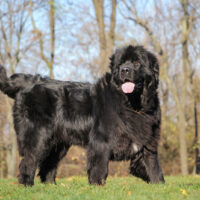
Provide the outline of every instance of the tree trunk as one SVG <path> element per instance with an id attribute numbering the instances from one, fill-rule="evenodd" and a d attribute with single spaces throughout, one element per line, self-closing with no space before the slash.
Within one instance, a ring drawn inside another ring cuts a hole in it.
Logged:
<path id="1" fill-rule="evenodd" d="M 55 2 L 54 0 L 50 0 L 48 1 L 50 9 L 49 14 L 49 20 L 50 26 L 49 24 L 50 32 L 50 58 L 45 56 L 44 49 L 44 42 L 42 37 L 42 33 L 37 27 L 33 17 L 33 2 L 34 1 L 30 0 L 30 9 L 29 11 L 32 24 L 34 30 L 37 35 L 39 40 L 40 50 L 41 57 L 42 59 L 46 64 L 49 70 L 49 76 L 54 79 L 53 68 L 55 53 Z"/>
<path id="2" fill-rule="evenodd" d="M 8 174 L 8 178 L 15 177 L 16 173 L 16 166 L 17 150 L 17 146 L 16 135 L 14 129 L 13 123 L 12 110 L 13 101 L 12 100 L 7 98 L 6 103 L 7 103 L 8 113 L 7 117 L 9 125 L 9 142 L 7 148 L 7 164 Z"/>
<path id="3" fill-rule="evenodd" d="M 109 57 L 113 52 L 115 39 L 115 33 L 116 17 L 116 8 L 117 4 L 116 0 L 112 0 L 112 12 L 110 18 L 110 27 L 109 31 L 108 44 L 108 53 Z"/>
<path id="4" fill-rule="evenodd" d="M 106 47 L 107 49 L 106 40 L 105 32 L 104 15 L 104 0 L 93 0 L 93 4 L 95 9 L 95 13 L 98 27 L 99 43 L 100 47 L 100 64 L 99 62 L 100 67 L 100 71 L 101 75 L 105 72 L 106 64 Z"/>
<path id="5" fill-rule="evenodd" d="M 194 106 L 194 119 L 195 119 L 194 121 L 195 125 L 194 123 L 195 127 L 195 172 L 196 174 L 200 174 L 200 162 L 199 147 L 199 142 L 198 144 L 199 140 L 198 127 L 198 123 L 197 108 L 196 101 L 195 99 Z"/>
<path id="6" fill-rule="evenodd" d="M 163 99 L 162 97 L 163 104 L 161 108 L 162 110 L 162 121 L 161 126 L 162 134 L 164 134 L 165 136 L 167 128 L 167 122 L 166 124 L 167 120 L 167 109 L 168 111 L 167 104 L 169 92 L 168 88 L 166 89 L 162 88 L 162 85 L 161 88 L 163 95 L 162 94 Z"/>
<path id="7" fill-rule="evenodd" d="M 179 121 L 178 122 L 179 134 L 180 150 L 181 167 L 181 172 L 183 175 L 187 175 L 188 174 L 188 170 L 187 153 L 186 136 L 186 125 L 185 112 L 184 114 L 182 106 L 179 105 L 178 112 Z"/>
<path id="8" fill-rule="evenodd" d="M 183 10 L 183 16 L 181 20 L 182 32 L 181 38 L 182 50 L 182 58 L 183 70 L 181 74 L 181 97 L 182 111 L 179 111 L 180 123 L 179 121 L 180 131 L 180 140 L 181 166 L 182 164 L 181 169 L 183 175 L 189 174 L 188 173 L 187 152 L 186 137 L 186 127 L 185 110 L 186 102 L 187 90 L 187 86 L 190 85 L 189 72 L 188 74 L 189 68 L 188 70 L 189 60 L 188 46 L 189 36 L 192 26 L 192 21 L 190 20 L 190 16 L 188 10 L 188 0 L 180 0 L 181 5 Z"/>
<path id="9" fill-rule="evenodd" d="M 49 64 L 50 76 L 52 78 L 54 78 L 53 71 L 54 58 L 55 50 L 55 4 L 54 0 L 50 0 L 49 2 L 50 6 L 50 29 L 51 35 L 50 33 L 51 37 L 51 46 L 50 65 Z"/>
<path id="10" fill-rule="evenodd" d="M 104 0 L 93 0 L 93 3 L 95 11 L 96 19 L 98 27 L 99 44 L 100 48 L 100 63 L 99 61 L 100 69 L 100 74 L 102 75 L 107 69 L 107 68 L 109 61 L 109 55 L 110 57 L 112 53 L 114 48 L 115 34 L 116 16 L 116 10 L 117 2 L 116 0 L 112 0 L 112 9 L 110 17 L 110 24 L 107 40 L 106 37 L 106 33 L 104 19 Z"/>
<path id="11" fill-rule="evenodd" d="M 3 178 L 4 177 L 3 168 L 4 170 L 3 163 L 4 159 L 3 152 L 3 145 L 4 144 L 0 143 L 0 178 Z"/>

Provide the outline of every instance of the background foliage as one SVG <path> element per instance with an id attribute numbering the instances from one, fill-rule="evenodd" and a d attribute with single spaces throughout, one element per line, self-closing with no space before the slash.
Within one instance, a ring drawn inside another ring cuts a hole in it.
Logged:
<path id="1" fill-rule="evenodd" d="M 83 1 L 59 0 L 1 0 L 0 5 L 0 63 L 5 66 L 10 74 L 17 72 L 29 73 L 33 74 L 37 73 L 54 78 L 63 80 L 86 81 L 94 82 L 99 77 L 108 70 L 109 57 L 116 48 L 127 44 L 142 45 L 156 54 L 160 62 L 160 95 L 162 111 L 162 136 L 160 146 L 160 157 L 165 174 L 178 174 L 199 173 L 200 169 L 198 124 L 200 111 L 200 31 L 200 0 L 162 0 L 158 1 L 150 0 L 87 0 Z M 16 139 L 13 127 L 11 112 L 13 102 L 0 92 L 0 177 L 11 177 L 16 176 L 20 158 L 17 152 Z M 85 175 L 86 161 L 85 151 L 78 147 L 73 147 L 61 163 L 58 173 L 59 177 L 74 175 Z M 110 174 L 114 176 L 128 175 L 128 162 L 111 162 L 110 167 Z"/>

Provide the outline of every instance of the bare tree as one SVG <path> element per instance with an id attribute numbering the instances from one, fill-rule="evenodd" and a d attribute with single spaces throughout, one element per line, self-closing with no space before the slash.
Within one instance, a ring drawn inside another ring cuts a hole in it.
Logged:
<path id="1" fill-rule="evenodd" d="M 191 12 L 189 12 L 189 6 L 191 6 L 187 0 L 180 0 L 180 4 L 182 8 L 182 12 L 179 14 L 183 16 L 177 24 L 181 26 L 176 28 L 177 39 L 180 32 L 181 33 L 182 69 L 181 76 L 179 82 L 178 87 L 174 87 L 174 77 L 169 73 L 170 69 L 169 54 L 168 49 L 166 49 L 161 46 L 160 39 L 158 34 L 159 30 L 152 27 L 149 20 L 142 15 L 139 14 L 136 6 L 137 1 L 128 1 L 124 0 L 123 4 L 127 10 L 121 12 L 124 18 L 129 20 L 133 22 L 143 28 L 143 29 L 150 38 L 150 42 L 157 53 L 161 62 L 161 85 L 164 83 L 167 87 L 166 92 L 163 91 L 163 94 L 168 94 L 167 90 L 169 90 L 176 104 L 178 120 L 177 127 L 178 125 L 180 147 L 181 169 L 182 174 L 188 174 L 188 169 L 186 135 L 187 124 L 186 115 L 187 99 L 189 93 L 191 92 L 187 90 L 190 80 L 191 69 L 189 67 L 189 60 L 188 45 L 190 34 L 194 24 L 194 17 L 195 9 Z M 162 8 L 157 7 L 157 19 L 161 12 Z M 172 43 L 173 47 L 171 45 L 171 50 L 176 47 L 173 41 Z M 156 2 L 155 7 L 158 6 L 159 3 Z M 166 99 L 163 97 L 164 103 L 166 103 Z M 166 116 L 166 109 L 164 109 L 164 113 Z M 181 42 L 177 41 L 177 45 Z M 173 20 L 172 19 L 164 19 L 167 20 Z"/>
<path id="2" fill-rule="evenodd" d="M 108 33 L 107 34 L 105 26 L 104 13 L 104 0 L 93 0 L 93 3 L 95 11 L 96 19 L 98 28 L 98 32 L 100 51 L 100 60 L 99 64 L 101 72 L 99 73 L 103 74 L 106 70 L 108 63 L 108 58 L 111 54 L 113 51 L 115 38 L 115 34 L 116 16 L 116 8 L 117 4 L 116 0 L 112 0 L 112 9 L 110 17 L 110 25 Z"/>
<path id="3" fill-rule="evenodd" d="M 54 0 L 50 0 L 48 1 L 49 7 L 49 20 L 50 38 L 50 49 L 49 56 L 46 56 L 45 53 L 46 49 L 44 49 L 44 40 L 42 31 L 36 26 L 35 20 L 33 16 L 33 8 L 34 4 L 32 0 L 30 0 L 30 7 L 29 11 L 32 23 L 33 28 L 35 33 L 36 34 L 38 39 L 39 39 L 40 53 L 42 59 L 46 64 L 49 70 L 50 77 L 54 79 L 53 68 L 55 56 L 55 2 Z"/>
<path id="4" fill-rule="evenodd" d="M 5 137 L 4 139 L 5 135 L 4 133 L 5 131 L 6 121 L 7 115 L 6 117 L 7 110 L 5 106 L 5 95 L 4 95 L 0 93 L 0 134 L 1 132 L 0 137 L 0 176 L 2 179 L 5 175 L 6 164 L 5 159 L 5 148 L 6 146 L 5 141 Z"/>
<path id="5" fill-rule="evenodd" d="M 108 69 L 108 57 L 112 54 L 114 47 L 126 44 L 142 44 L 157 54 L 160 62 L 160 92 L 162 112 L 162 135 L 161 156 L 166 173 L 171 174 L 179 173 L 186 174 L 194 169 L 198 174 L 200 170 L 200 149 L 199 123 L 200 106 L 199 102 L 200 84 L 199 62 L 200 48 L 199 30 L 200 20 L 200 0 L 157 1 L 139 0 L 125 0 L 121 1 L 111 0 L 92 0 L 82 4 L 78 1 L 32 0 L 5 0 L 0 2 L 0 62 L 8 68 L 8 73 L 14 73 L 18 71 L 29 71 L 41 66 L 53 77 L 55 71 L 64 79 L 94 80 Z M 0 137 L 0 148 L 4 150 L 0 152 L 0 161 L 8 161 L 0 171 L 1 176 L 5 176 L 8 170 L 9 177 L 15 175 L 16 151 L 15 135 L 13 129 L 11 111 L 12 102 L 2 95 L 0 102 L 2 106 L 0 108 L 0 128 L 3 133 Z M 59 63 L 59 69 L 54 67 Z M 56 41 L 60 44 L 58 49 Z M 116 24 L 116 13 L 118 18 Z"/>
<path id="6" fill-rule="evenodd" d="M 3 43 L 1 47 L 2 47 L 1 60 L 2 63 L 6 64 L 8 63 L 10 73 L 15 73 L 17 67 L 25 54 L 34 42 L 30 40 L 26 45 L 22 45 L 23 41 L 22 40 L 25 30 L 25 26 L 27 22 L 28 18 L 27 7 L 27 1 L 25 0 L 22 2 L 14 1 L 7 0 L 3 2 L 7 8 L 7 11 L 1 11 L 0 24 L 0 32 Z M 7 159 L 8 177 L 12 177 L 15 176 L 16 166 L 16 154 L 17 150 L 16 137 L 15 132 L 13 127 L 12 110 L 13 100 L 6 98 L 6 104 L 8 111 L 7 118 L 9 126 L 9 142 L 7 146 Z"/>
<path id="7" fill-rule="evenodd" d="M 194 170 L 196 174 L 200 174 L 200 153 L 199 149 L 200 143 L 199 126 L 199 115 L 200 111 L 199 107 L 200 97 L 200 78 L 197 76 L 195 76 L 192 81 L 193 87 L 193 93 L 195 90 L 194 96 L 195 94 L 194 101 L 194 126 L 195 134 L 194 138 L 195 148 L 195 165 Z"/>

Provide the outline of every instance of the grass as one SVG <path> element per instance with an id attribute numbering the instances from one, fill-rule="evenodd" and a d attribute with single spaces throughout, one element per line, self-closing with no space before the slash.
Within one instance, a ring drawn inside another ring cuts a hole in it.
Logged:
<path id="1" fill-rule="evenodd" d="M 166 184 L 147 184 L 141 180 L 133 177 L 124 177 L 116 178 L 108 177 L 107 182 L 105 186 L 91 186 L 89 185 L 86 177 L 72 177 L 64 179 L 57 179 L 57 185 L 49 184 L 41 184 L 37 178 L 33 187 L 26 187 L 17 184 L 17 179 L 0 179 L 0 200 L 66 200 L 68 199 L 73 200 L 85 200 L 89 199 L 96 200 L 124 200 L 128 199 L 145 200 L 177 200 L 181 199 L 196 200 L 200 199 L 200 176 L 188 176 L 184 177 L 178 176 L 165 177 L 166 181 Z"/>

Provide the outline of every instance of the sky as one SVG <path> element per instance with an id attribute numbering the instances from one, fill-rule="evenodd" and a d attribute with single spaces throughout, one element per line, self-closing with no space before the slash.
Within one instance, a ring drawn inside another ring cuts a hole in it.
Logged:
<path id="1" fill-rule="evenodd" d="M 76 38 L 74 35 L 80 33 L 84 25 L 88 26 L 92 23 L 96 23 L 95 15 L 92 0 L 84 0 L 84 6 L 79 6 L 83 4 L 83 0 L 71 1 L 62 0 L 58 0 L 56 6 L 56 14 L 59 19 L 56 24 L 56 34 L 59 35 L 56 39 L 56 55 L 62 55 L 62 61 L 55 62 L 54 73 L 56 78 L 64 80 L 77 80 L 78 77 L 82 81 L 93 81 L 91 74 L 86 65 L 84 67 L 85 62 L 81 65 L 77 65 L 75 61 L 77 58 L 77 53 L 82 57 L 88 59 L 89 63 L 91 58 L 98 57 L 99 53 L 99 46 L 97 37 L 91 42 L 87 34 L 84 34 L 81 39 L 86 43 L 91 43 L 88 52 L 86 52 L 78 47 L 80 38 Z M 133 39 L 133 34 L 137 36 L 138 41 L 142 40 L 143 36 L 143 32 L 138 29 L 123 30 L 119 25 L 123 19 L 119 11 L 121 6 L 119 3 L 117 11 L 117 19 L 116 30 L 124 39 L 116 42 L 116 46 L 121 46 L 128 43 Z M 45 14 L 43 9 L 39 9 L 34 16 L 36 20 L 38 28 L 48 26 L 47 12 Z M 152 0 L 147 1 L 145 0 L 141 0 L 141 6 L 138 6 L 138 10 L 142 9 L 144 6 L 146 11 L 153 14 L 151 7 Z M 107 25 L 111 9 L 110 1 L 105 1 L 104 8 L 105 6 L 105 21 Z M 48 75 L 48 70 L 43 67 L 39 67 L 39 72 L 45 75 Z M 130 27 L 134 25 L 127 21 Z M 95 32 L 98 31 L 96 26 Z M 70 30 L 67 30 L 69 26 Z M 76 76 L 77 71 L 78 75 Z M 40 64 L 43 65 L 43 63 Z"/>
<path id="2" fill-rule="evenodd" d="M 95 15 L 92 0 L 78 0 L 74 1 L 70 0 L 57 0 L 56 3 L 56 56 L 54 70 L 55 78 L 63 80 L 84 81 L 94 81 L 92 73 L 87 67 L 94 61 L 92 60 L 99 56 L 99 46 L 97 34 L 98 28 L 97 30 Z M 115 44 L 115 48 L 131 43 L 135 42 L 138 44 L 144 44 L 145 33 L 142 28 L 127 20 L 123 19 L 121 14 L 123 11 L 122 1 L 118 1 L 117 13 L 116 34 L 117 35 Z M 35 57 L 35 51 L 39 49 L 37 45 L 30 52 L 29 51 L 19 64 L 16 72 L 24 72 L 33 74 L 38 73 L 48 77 L 49 71 L 45 64 L 41 59 L 39 55 Z M 42 31 L 45 37 L 45 44 L 44 46 L 48 54 L 49 44 L 48 30 L 49 23 L 48 20 L 48 9 L 46 5 L 46 8 L 41 7 L 33 14 L 38 28 Z M 155 27 L 157 26 L 161 27 L 160 31 L 165 28 L 162 24 L 156 24 L 151 20 L 156 18 L 153 5 L 154 0 L 140 0 L 137 9 L 140 17 L 149 19 L 149 23 Z M 29 20 L 25 29 L 26 34 L 24 35 L 22 44 L 28 43 L 31 38 L 27 33 L 32 31 L 32 26 Z M 111 6 L 110 1 L 105 0 L 105 20 L 107 27 L 109 18 Z M 176 22 L 174 22 L 174 27 L 170 23 L 168 35 L 159 35 L 160 38 L 165 37 L 169 37 L 169 43 L 172 42 L 170 38 L 176 26 Z M 172 4 L 171 0 L 161 0 L 166 5 Z M 163 6 L 162 12 L 167 13 L 167 6 Z M 200 63 L 199 59 L 196 60 L 198 66 Z M 151 44 L 147 47 L 151 50 Z M 2 10 L 2 3 L 0 3 L 0 7 Z M 3 11 L 7 10 L 4 6 Z M 176 4 L 176 1 L 172 1 Z M 162 41 L 160 41 L 162 46 Z"/>

